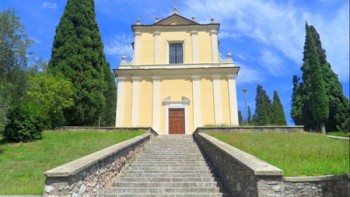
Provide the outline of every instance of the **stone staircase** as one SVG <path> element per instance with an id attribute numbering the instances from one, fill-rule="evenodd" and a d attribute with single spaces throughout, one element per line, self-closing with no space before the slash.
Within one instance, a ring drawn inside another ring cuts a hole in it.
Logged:
<path id="1" fill-rule="evenodd" d="M 225 193 L 218 178 L 214 175 L 204 157 L 200 151 L 192 136 L 184 135 L 170 135 L 168 136 L 159 136 L 153 139 L 143 153 L 140 154 L 133 164 L 128 167 L 127 171 L 116 180 L 113 187 L 109 191 L 105 193 L 105 197 L 111 197 L 152 196 L 169 196 L 183 197 L 187 196 L 202 197 L 213 197 L 232 196 L 228 193 Z"/>

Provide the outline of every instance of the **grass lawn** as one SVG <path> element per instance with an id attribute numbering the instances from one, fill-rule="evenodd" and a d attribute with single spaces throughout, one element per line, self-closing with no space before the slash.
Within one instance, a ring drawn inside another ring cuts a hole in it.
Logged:
<path id="1" fill-rule="evenodd" d="M 232 133 L 214 132 L 208 132 L 208 134 L 235 147 L 247 152 L 283 170 L 285 176 L 308 176 L 319 175 L 340 174 L 349 173 L 349 141 L 331 139 L 323 135 L 300 132 L 286 133 L 278 132 L 263 132 L 259 133 L 247 132 Z"/>
<path id="2" fill-rule="evenodd" d="M 42 140 L 30 143 L 6 144 L 0 144 L 0 195 L 21 194 L 43 194 L 45 176 L 43 173 L 48 170 L 73 160 L 120 142 L 145 133 L 143 131 L 127 132 L 102 132 L 90 131 L 73 132 L 51 131 L 44 131 Z"/>
<path id="3" fill-rule="evenodd" d="M 338 131 L 340 132 L 327 132 L 327 135 L 337 136 L 342 137 L 350 137 L 350 133 L 348 132 Z"/>

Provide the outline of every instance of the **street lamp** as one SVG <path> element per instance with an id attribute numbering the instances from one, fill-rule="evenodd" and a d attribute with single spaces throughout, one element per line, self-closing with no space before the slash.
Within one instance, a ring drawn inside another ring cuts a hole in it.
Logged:
<path id="1" fill-rule="evenodd" d="M 246 121 L 248 124 L 248 113 L 247 104 L 246 97 L 247 89 L 245 88 L 242 90 L 244 94 L 245 105 L 246 115 Z"/>

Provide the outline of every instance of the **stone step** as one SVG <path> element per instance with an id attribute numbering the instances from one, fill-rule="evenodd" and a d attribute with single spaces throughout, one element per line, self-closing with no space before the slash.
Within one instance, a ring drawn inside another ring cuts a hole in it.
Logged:
<path id="1" fill-rule="evenodd" d="M 207 165 L 206 161 L 201 160 L 191 161 L 185 161 L 181 160 L 177 161 L 176 160 L 172 161 L 165 160 L 161 161 L 154 161 L 148 160 L 150 161 L 143 161 L 137 160 L 132 164 L 135 165 L 168 165 L 181 165 L 186 164 L 188 166 L 206 165 Z"/>
<path id="2" fill-rule="evenodd" d="M 216 176 L 211 173 L 207 172 L 208 173 L 199 173 L 201 174 L 193 173 L 157 173 L 142 173 L 139 172 L 135 173 L 126 173 L 121 176 L 122 177 L 144 177 L 153 178 L 170 177 L 181 177 L 183 178 L 187 177 L 206 178 L 214 177 Z"/>
<path id="3" fill-rule="evenodd" d="M 216 182 L 218 178 L 214 177 L 174 177 L 123 177 L 121 180 L 124 182 Z"/>
<path id="4" fill-rule="evenodd" d="M 119 193 L 117 194 L 124 193 L 128 194 L 131 193 L 138 193 L 142 194 L 155 193 L 196 193 L 200 192 L 209 193 L 214 193 L 221 192 L 219 187 L 188 187 L 190 188 L 184 187 L 119 187 L 117 188 L 112 188 L 111 191 L 113 193 Z"/>
<path id="5" fill-rule="evenodd" d="M 207 172 L 211 173 L 211 169 L 209 172 L 207 169 L 201 170 L 203 169 L 189 170 L 184 169 L 176 170 L 170 170 L 172 171 L 166 170 L 139 170 L 141 169 L 137 170 L 133 170 L 129 168 L 127 172 L 125 173 L 209 173 Z"/>
<path id="6" fill-rule="evenodd" d="M 192 187 L 221 187 L 221 183 L 213 182 L 116 182 L 114 186 L 117 187 L 187 187 L 185 188 Z"/>
<path id="7" fill-rule="evenodd" d="M 146 165 L 148 166 L 131 166 L 129 169 L 133 171 L 139 170 L 156 171 L 181 171 L 179 170 L 186 171 L 190 171 L 191 172 L 197 170 L 210 170 L 210 168 L 206 166 L 197 167 L 189 166 L 185 167 L 177 166 L 161 166 L 163 167 L 156 166 L 152 166 Z"/>
<path id="8" fill-rule="evenodd" d="M 140 194 L 136 193 L 122 194 L 109 193 L 105 193 L 104 197 L 231 197 L 233 196 L 229 193 L 223 193 L 219 192 L 215 193 L 205 193 L 199 192 L 201 193 L 188 193 L 184 194 L 172 193 L 167 193 L 159 194 L 161 193 L 147 194 Z"/>

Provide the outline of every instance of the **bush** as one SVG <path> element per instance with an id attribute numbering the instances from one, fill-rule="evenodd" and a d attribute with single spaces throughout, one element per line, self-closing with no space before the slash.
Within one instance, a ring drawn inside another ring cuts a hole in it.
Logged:
<path id="1" fill-rule="evenodd" d="M 5 140 L 11 142 L 27 142 L 42 138 L 42 129 L 41 118 L 27 108 L 29 106 L 18 106 L 11 110 L 10 111 L 8 115 L 8 123 L 6 127 L 3 135 Z"/>

